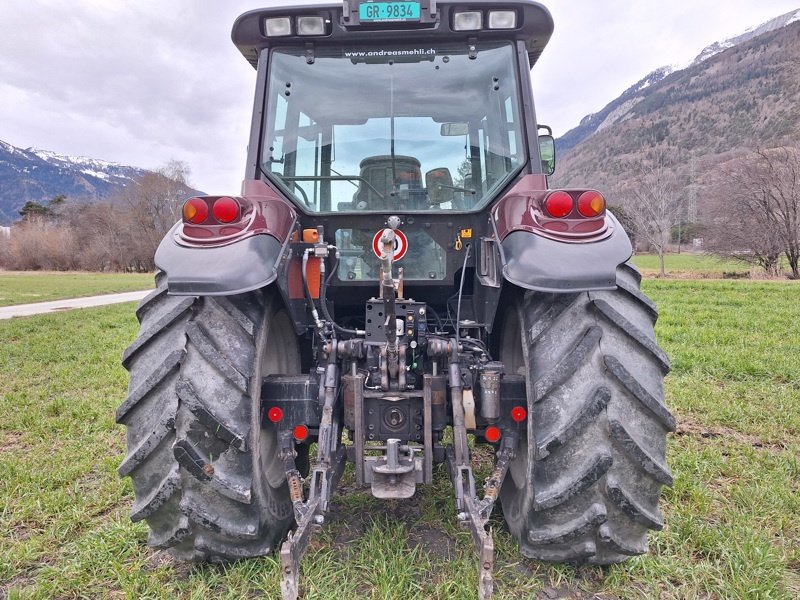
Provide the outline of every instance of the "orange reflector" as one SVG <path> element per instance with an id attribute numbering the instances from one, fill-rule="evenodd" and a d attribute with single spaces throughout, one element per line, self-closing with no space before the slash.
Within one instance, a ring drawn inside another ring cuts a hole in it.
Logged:
<path id="1" fill-rule="evenodd" d="M 588 218 L 592 218 L 600 215 L 605 209 L 606 205 L 604 197 L 599 192 L 593 191 L 589 191 L 582 193 L 578 200 L 578 210 L 581 215 Z"/>
<path id="2" fill-rule="evenodd" d="M 299 442 L 305 441 L 308 437 L 309 433 L 308 427 L 302 424 L 294 427 L 293 434 L 295 439 Z"/>
<path id="3" fill-rule="evenodd" d="M 489 426 L 486 430 L 484 436 L 487 441 L 491 443 L 495 443 L 499 441 L 502 435 L 500 428 L 496 426 Z"/>
<path id="4" fill-rule="evenodd" d="M 277 423 L 283 419 L 284 414 L 282 409 L 278 407 L 273 407 L 269 409 L 267 416 L 269 420 L 274 423 Z"/>
<path id="5" fill-rule="evenodd" d="M 302 233 L 302 238 L 304 243 L 315 243 L 319 242 L 319 233 L 317 229 L 304 229 Z"/>
<path id="6" fill-rule="evenodd" d="M 197 224 L 204 222 L 208 215 L 208 207 L 205 201 L 199 198 L 192 198 L 185 202 L 183 206 L 183 217 L 186 222 Z"/>
<path id="7" fill-rule="evenodd" d="M 511 416 L 512 420 L 518 423 L 524 421 L 527 416 L 527 409 L 521 406 L 515 406 L 511 411 Z"/>

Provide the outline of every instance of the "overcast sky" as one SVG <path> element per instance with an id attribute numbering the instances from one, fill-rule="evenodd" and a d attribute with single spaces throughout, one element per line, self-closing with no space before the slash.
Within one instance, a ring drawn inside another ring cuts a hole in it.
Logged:
<path id="1" fill-rule="evenodd" d="M 0 0 L 0 140 L 25 148 L 32 146 L 68 155 L 81 155 L 153 169 L 173 159 L 187 162 L 192 170 L 191 182 L 208 193 L 230 193 L 238 191 L 243 174 L 256 74 L 230 42 L 230 30 L 235 17 L 247 10 L 277 4 L 320 3 L 310 0 L 77 0 Z M 552 125 L 557 136 L 578 124 L 582 117 L 598 110 L 656 67 L 690 61 L 708 44 L 731 37 L 776 16 L 800 8 L 800 0 L 555 0 L 543 3 L 552 11 L 556 26 L 554 36 L 533 72 L 538 121 Z"/>

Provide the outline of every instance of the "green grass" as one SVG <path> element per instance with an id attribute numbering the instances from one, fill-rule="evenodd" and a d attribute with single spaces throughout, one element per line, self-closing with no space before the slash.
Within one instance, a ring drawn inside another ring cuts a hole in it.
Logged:
<path id="1" fill-rule="evenodd" d="M 667 380 L 667 398 L 679 421 L 679 431 L 670 438 L 669 457 L 676 485 L 664 494 L 665 529 L 651 536 L 650 554 L 607 569 L 547 565 L 520 557 L 499 515 L 495 514 L 497 599 L 534 598 L 550 587 L 563 597 L 642 598 L 795 598 L 800 596 L 800 366 L 800 285 L 778 282 L 645 280 L 645 290 L 660 304 L 659 339 L 673 359 L 673 371 Z M 125 394 L 126 374 L 118 362 L 122 350 L 137 334 L 132 304 L 0 322 L 0 559 L 0 598 L 279 598 L 279 567 L 274 556 L 221 566 L 180 564 L 146 547 L 146 525 L 128 522 L 132 496 L 129 480 L 119 480 L 114 470 L 123 456 L 124 431 L 113 422 L 114 410 Z M 412 502 L 381 502 L 356 489 L 348 469 L 324 529 L 314 540 L 302 564 L 304 599 L 363 597 L 369 599 L 440 598 L 474 599 L 477 566 L 468 533 L 457 528 L 451 486 L 440 469 L 432 486 L 421 487 Z"/>
<path id="2" fill-rule="evenodd" d="M 35 272 L 0 272 L 0 306 L 5 306 L 90 296 L 96 295 L 149 289 L 153 287 L 153 274 L 116 274 Z"/>
<path id="3" fill-rule="evenodd" d="M 665 256 L 665 270 L 668 277 L 728 278 L 741 278 L 749 276 L 752 267 L 740 261 L 721 259 L 710 255 L 687 253 L 669 254 Z M 633 261 L 645 275 L 657 275 L 660 269 L 658 256 L 654 254 L 638 254 L 633 257 Z"/>

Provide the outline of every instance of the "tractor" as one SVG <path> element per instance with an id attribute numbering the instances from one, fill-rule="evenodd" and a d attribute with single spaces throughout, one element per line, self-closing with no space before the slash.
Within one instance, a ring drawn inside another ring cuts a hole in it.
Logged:
<path id="1" fill-rule="evenodd" d="M 355 482 L 378 498 L 404 502 L 440 474 L 452 480 L 457 520 L 470 531 L 478 558 L 478 597 L 493 595 L 494 546 L 487 523 L 496 505 L 524 557 L 545 561 L 607 565 L 647 552 L 647 532 L 664 526 L 658 504 L 661 488 L 673 482 L 665 458 L 666 436 L 676 425 L 664 402 L 663 383 L 670 361 L 655 340 L 656 305 L 642 293 L 629 238 L 596 189 L 549 189 L 548 180 L 556 168 L 553 133 L 536 120 L 530 72 L 554 32 L 547 8 L 531 0 L 347 0 L 337 5 L 268 8 L 246 12 L 234 22 L 232 41 L 256 71 L 255 98 L 244 183 L 240 195 L 193 197 L 156 251 L 156 289 L 138 306 L 139 335 L 122 357 L 130 376 L 128 394 L 115 416 L 127 429 L 127 452 L 118 473 L 131 477 L 135 496 L 131 518 L 148 522 L 148 543 L 186 561 L 228 561 L 260 556 L 280 548 L 283 598 L 298 598 L 302 553 L 324 522 L 346 464 L 351 463 Z M 475 447 L 488 444 L 494 463 L 481 486 L 474 475 Z"/>

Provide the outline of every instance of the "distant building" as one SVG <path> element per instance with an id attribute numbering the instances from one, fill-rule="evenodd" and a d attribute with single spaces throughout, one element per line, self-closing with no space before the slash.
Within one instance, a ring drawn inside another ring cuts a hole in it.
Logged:
<path id="1" fill-rule="evenodd" d="M 10 238 L 11 236 L 11 229 L 10 227 L 0 226 L 0 238 Z"/>

